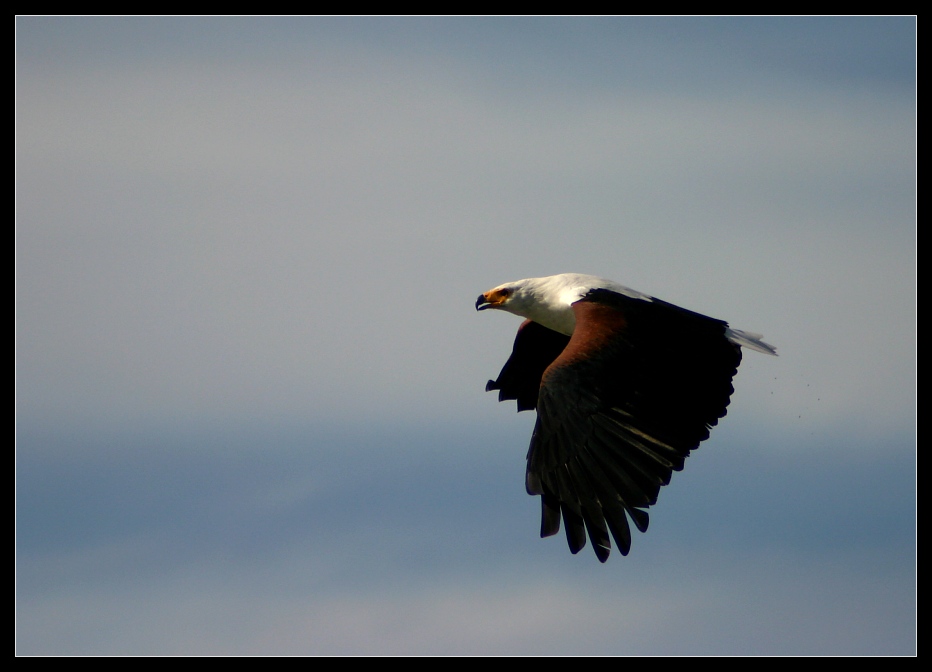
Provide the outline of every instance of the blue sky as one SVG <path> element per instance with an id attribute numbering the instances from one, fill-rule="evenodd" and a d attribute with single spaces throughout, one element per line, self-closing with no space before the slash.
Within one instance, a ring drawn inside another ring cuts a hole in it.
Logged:
<path id="1" fill-rule="evenodd" d="M 17 20 L 16 350 L 17 650 L 23 654 L 642 654 L 909 654 L 915 652 L 916 208 L 915 22 L 914 18 L 152 19 L 23 17 Z M 538 501 L 523 493 L 524 457 L 533 419 L 483 391 L 509 354 L 517 319 L 473 310 L 477 293 L 508 280 L 570 271 L 594 273 L 767 336 L 781 357 L 745 355 L 728 415 L 662 494 L 629 556 L 600 565 L 589 548 L 572 557 L 562 538 L 538 540 Z"/>

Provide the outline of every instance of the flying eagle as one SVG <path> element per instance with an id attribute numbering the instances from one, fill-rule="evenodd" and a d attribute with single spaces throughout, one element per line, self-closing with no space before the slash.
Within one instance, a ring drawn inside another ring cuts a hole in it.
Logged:
<path id="1" fill-rule="evenodd" d="M 496 380 L 487 382 L 486 391 L 499 390 L 499 401 L 516 400 L 518 411 L 537 409 L 537 418 L 527 456 L 526 491 L 542 498 L 541 537 L 557 534 L 562 516 L 569 548 L 574 555 L 585 546 L 587 532 L 599 561 L 606 562 L 611 549 L 609 530 L 623 556 L 630 552 L 631 536 L 626 514 L 642 533 L 649 527 L 646 508 L 655 503 L 661 486 L 668 484 L 673 471 L 680 471 L 688 454 L 710 435 L 710 430 L 726 413 L 743 347 L 774 356 L 777 350 L 754 334 L 730 328 L 726 322 L 690 311 L 601 278 L 574 273 L 507 282 L 478 296 L 476 310 L 499 309 L 526 318 L 519 328 L 511 355 Z"/>

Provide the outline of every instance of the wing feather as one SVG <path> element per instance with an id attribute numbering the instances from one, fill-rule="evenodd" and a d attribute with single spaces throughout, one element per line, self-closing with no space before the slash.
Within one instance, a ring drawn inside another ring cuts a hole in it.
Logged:
<path id="1" fill-rule="evenodd" d="M 564 349 L 569 340 L 568 336 L 558 333 L 530 320 L 525 320 L 518 329 L 512 353 L 496 380 L 488 380 L 486 391 L 499 390 L 499 401 L 516 400 L 518 411 L 536 409 L 540 382 L 544 371 Z"/>
<path id="2" fill-rule="evenodd" d="M 661 302 L 628 297 L 606 290 L 594 290 L 573 306 L 577 325 L 573 335 L 542 373 L 536 403 L 538 418 L 528 454 L 527 490 L 542 497 L 542 535 L 558 532 L 561 514 L 570 550 L 575 554 L 585 545 L 587 533 L 600 562 L 608 558 L 611 534 L 622 555 L 630 550 L 631 538 L 627 517 L 643 532 L 650 521 L 645 509 L 656 502 L 660 487 L 669 483 L 673 471 L 681 470 L 690 451 L 696 448 L 726 411 L 733 388 L 731 382 L 741 358 L 740 348 L 727 340 L 725 323 Z"/>

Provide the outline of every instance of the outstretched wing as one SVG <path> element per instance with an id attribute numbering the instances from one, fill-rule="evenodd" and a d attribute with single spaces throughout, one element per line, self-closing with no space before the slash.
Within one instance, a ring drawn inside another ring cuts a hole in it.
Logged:
<path id="1" fill-rule="evenodd" d="M 690 451 L 696 448 L 726 411 L 733 388 L 731 383 L 741 359 L 741 349 L 726 338 L 727 323 L 657 300 L 647 301 L 596 288 L 573 306 L 577 326 L 568 343 L 543 372 L 537 402 L 538 417 L 527 457 L 526 487 L 529 494 L 542 497 L 541 537 L 558 533 L 562 517 L 570 550 L 575 554 L 585 545 L 587 532 L 599 560 L 604 562 L 610 553 L 610 532 L 622 554 L 628 554 L 631 538 L 627 516 L 642 533 L 648 526 L 648 514 L 643 509 L 655 503 L 660 487 L 669 483 L 673 471 L 681 470 Z"/>

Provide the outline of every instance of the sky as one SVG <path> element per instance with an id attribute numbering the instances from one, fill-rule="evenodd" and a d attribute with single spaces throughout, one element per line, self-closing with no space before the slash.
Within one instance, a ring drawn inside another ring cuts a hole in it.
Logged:
<path id="1" fill-rule="evenodd" d="M 84 18 L 18 17 L 16 21 L 15 348 L 16 652 L 25 655 L 911 655 L 916 651 L 916 18 Z M 483 390 L 509 355 L 518 318 L 473 308 L 477 294 L 509 280 L 565 272 L 594 273 L 766 337 L 780 357 L 745 353 L 727 415 L 652 506 L 650 530 L 602 566 L 588 547 L 573 557 L 562 536 L 539 540 L 539 500 L 524 493 L 525 454 L 534 418 Z"/>

